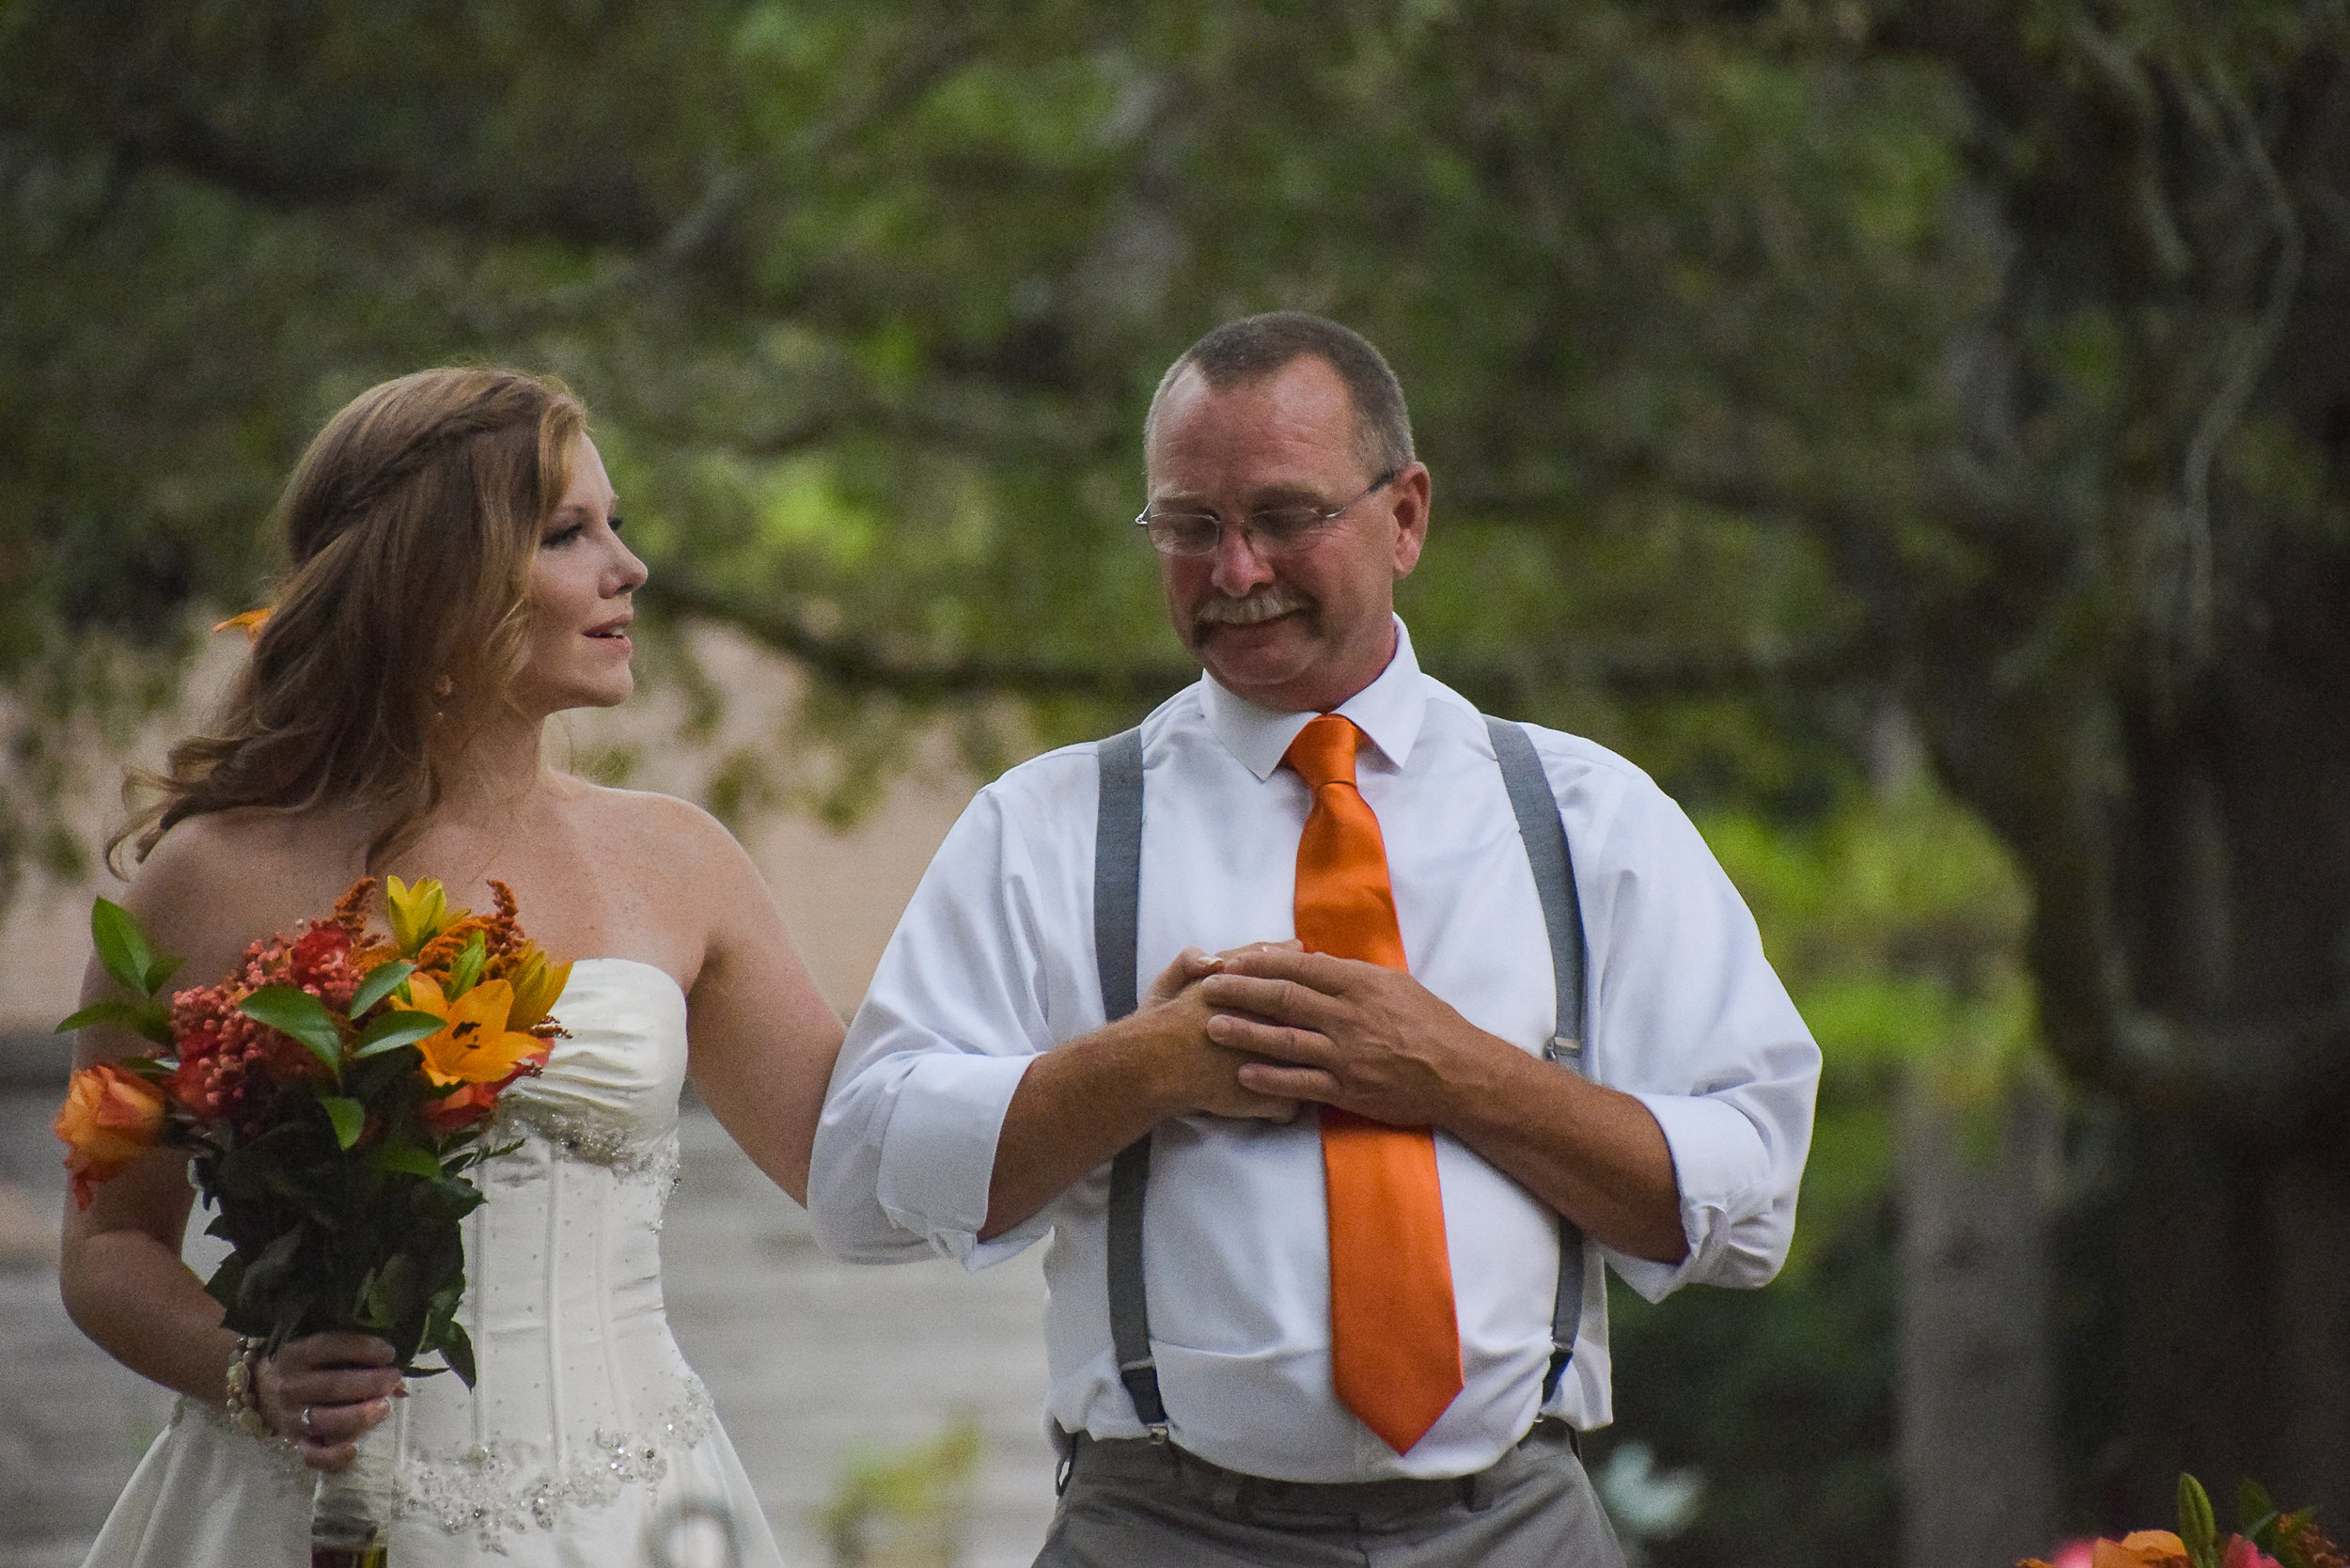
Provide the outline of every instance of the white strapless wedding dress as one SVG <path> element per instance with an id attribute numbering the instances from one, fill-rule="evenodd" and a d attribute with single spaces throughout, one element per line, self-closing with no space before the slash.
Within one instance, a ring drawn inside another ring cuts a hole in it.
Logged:
<path id="1" fill-rule="evenodd" d="M 678 1165 L 677 1105 L 686 1069 L 685 998 L 666 972 L 631 960 L 597 958 L 578 962 L 555 1013 L 567 1029 L 541 1075 L 516 1083 L 503 1099 L 493 1144 L 521 1143 L 474 1172 L 488 1200 L 466 1222 L 467 1292 L 461 1315 L 478 1351 L 478 1384 L 471 1392 L 448 1373 L 414 1381 L 393 1414 L 399 1503 L 391 1525 L 390 1561 L 398 1568 L 503 1563 L 524 1568 L 622 1568 L 662 1560 L 653 1543 L 683 1516 L 714 1504 L 733 1519 L 738 1560 L 747 1568 L 779 1568 L 780 1560 L 747 1478 L 666 1325 L 657 1236 Z M 307 1562 L 311 1481 L 278 1447 L 236 1432 L 217 1407 L 181 1399 L 169 1424 L 136 1469 L 87 1559 L 87 1568 L 290 1568 Z"/>

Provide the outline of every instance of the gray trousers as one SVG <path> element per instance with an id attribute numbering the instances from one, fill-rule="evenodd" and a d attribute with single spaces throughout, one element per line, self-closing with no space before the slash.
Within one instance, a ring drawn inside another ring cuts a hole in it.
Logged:
<path id="1" fill-rule="evenodd" d="M 1545 1421 L 1489 1470 L 1455 1480 L 1321 1484 L 1277 1482 L 1226 1471 L 1168 1444 L 1077 1438 L 1065 1490 L 1035 1568 L 1622 1568 L 1625 1559 L 1563 1426 Z"/>

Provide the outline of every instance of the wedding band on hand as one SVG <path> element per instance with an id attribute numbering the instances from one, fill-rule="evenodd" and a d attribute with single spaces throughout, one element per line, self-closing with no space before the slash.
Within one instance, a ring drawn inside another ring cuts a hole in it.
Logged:
<path id="1" fill-rule="evenodd" d="M 298 1424 L 301 1434 L 306 1437 L 314 1436 L 312 1415 L 312 1407 L 306 1404 L 301 1411 Z"/>

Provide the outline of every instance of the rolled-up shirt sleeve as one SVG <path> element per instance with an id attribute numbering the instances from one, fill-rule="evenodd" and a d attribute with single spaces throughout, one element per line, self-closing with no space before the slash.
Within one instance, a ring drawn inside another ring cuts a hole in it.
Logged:
<path id="1" fill-rule="evenodd" d="M 1786 1259 L 1811 1129 L 1821 1055 L 1762 950 L 1760 934 L 1743 901 L 1685 813 L 1636 769 L 1561 772 L 1554 763 L 1553 777 L 1571 820 L 1579 810 L 1590 829 L 1575 864 L 1590 950 L 1590 1067 L 1597 1080 L 1636 1096 L 1657 1120 L 1673 1162 L 1688 1253 L 1678 1264 L 1611 1253 L 1607 1259 L 1620 1276 L 1651 1301 L 1690 1282 L 1750 1288 L 1769 1282 Z"/>
<path id="2" fill-rule="evenodd" d="M 1020 1251 L 1049 1231 L 1051 1207 L 987 1243 L 978 1239 L 986 1214 L 998 1136 L 1007 1108 L 1031 1059 L 1054 1043 L 1047 993 L 1062 962 L 1039 941 L 1038 881 L 1027 845 L 1009 822 L 999 786 L 980 792 L 952 829 L 914 894 L 850 1029 L 834 1072 L 813 1150 L 808 1204 L 817 1241 L 832 1256 L 860 1262 L 896 1262 L 937 1252 L 977 1268 Z M 1065 767 L 1044 769 L 1048 782 L 1075 783 Z M 1083 818 L 1090 828 L 1092 778 L 1086 777 Z"/>

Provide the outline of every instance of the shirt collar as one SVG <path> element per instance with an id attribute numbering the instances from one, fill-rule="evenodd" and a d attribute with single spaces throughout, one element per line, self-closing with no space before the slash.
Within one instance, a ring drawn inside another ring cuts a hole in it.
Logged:
<path id="1" fill-rule="evenodd" d="M 1407 629 L 1399 617 L 1393 619 L 1398 643 L 1390 662 L 1376 679 L 1334 711 L 1356 724 L 1391 768 L 1402 768 L 1421 727 L 1428 699 Z M 1315 714 L 1270 710 L 1235 695 L 1204 671 L 1201 680 L 1201 703 L 1212 732 L 1261 781 L 1271 777 L 1294 737 Z"/>

